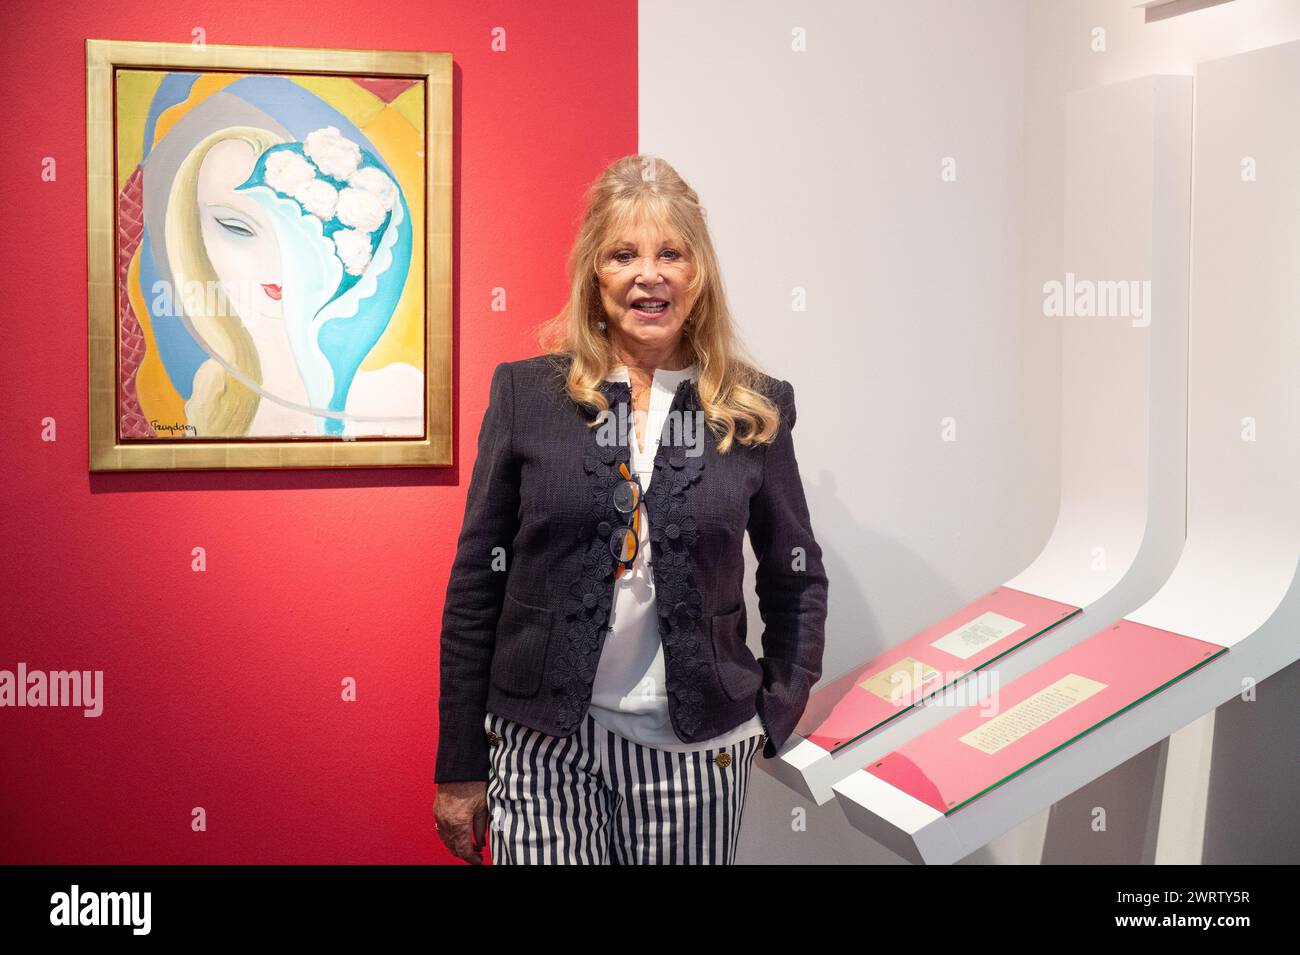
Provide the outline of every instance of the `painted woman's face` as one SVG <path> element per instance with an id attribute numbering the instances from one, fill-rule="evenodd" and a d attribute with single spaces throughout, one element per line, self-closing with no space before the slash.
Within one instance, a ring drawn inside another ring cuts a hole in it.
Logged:
<path id="1" fill-rule="evenodd" d="M 257 157 L 253 147 L 241 141 L 227 139 L 210 149 L 200 165 L 197 190 L 202 236 L 208 257 L 218 277 L 222 290 L 246 325 L 258 324 L 262 320 L 283 318 L 281 260 L 275 233 L 258 204 L 247 195 L 233 189 L 251 174 Z"/>

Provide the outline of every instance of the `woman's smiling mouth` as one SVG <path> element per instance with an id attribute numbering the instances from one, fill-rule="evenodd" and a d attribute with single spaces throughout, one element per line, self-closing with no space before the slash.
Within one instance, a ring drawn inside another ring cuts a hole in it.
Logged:
<path id="1" fill-rule="evenodd" d="M 275 301 L 281 301 L 282 291 L 281 286 L 274 284 L 267 284 L 263 283 L 262 286 L 268 297 Z"/>
<path id="2" fill-rule="evenodd" d="M 637 300 L 632 306 L 632 311 L 642 317 L 653 318 L 663 314 L 667 309 L 669 304 L 667 300 L 654 297 L 648 297 Z"/>

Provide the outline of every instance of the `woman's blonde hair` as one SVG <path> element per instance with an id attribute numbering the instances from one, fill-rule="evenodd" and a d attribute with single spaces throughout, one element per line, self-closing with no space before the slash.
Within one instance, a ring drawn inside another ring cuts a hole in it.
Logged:
<path id="1" fill-rule="evenodd" d="M 202 162 L 214 147 L 231 139 L 248 144 L 255 157 L 282 140 L 272 132 L 254 127 L 229 127 L 210 134 L 194 146 L 181 163 L 170 189 L 166 214 L 166 253 L 176 294 L 202 344 L 258 385 L 263 382 L 259 351 L 241 319 L 224 296 L 213 296 L 209 291 L 219 288 L 218 276 L 206 252 L 196 196 Z M 194 376 L 192 394 L 185 404 L 187 420 L 201 437 L 233 437 L 246 435 L 259 407 L 260 396 L 211 357 L 201 363 Z"/>
<path id="2" fill-rule="evenodd" d="M 666 161 L 653 156 L 629 155 L 610 164 L 586 192 L 586 210 L 567 263 L 571 291 L 565 308 L 540 328 L 540 337 L 547 354 L 571 357 L 565 388 L 572 400 L 601 412 L 608 409 L 608 401 L 598 387 L 617 363 L 608 337 L 595 323 L 605 319 L 597 271 L 618 240 L 621 230 L 644 218 L 680 236 L 695 272 L 688 289 L 696 298 L 682 330 L 684 349 L 697 365 L 696 386 L 705 420 L 718 439 L 719 453 L 729 452 L 733 438 L 748 446 L 770 442 L 777 433 L 781 413 L 763 387 L 773 380 L 761 371 L 740 340 L 727 303 L 717 257 L 697 194 Z"/>

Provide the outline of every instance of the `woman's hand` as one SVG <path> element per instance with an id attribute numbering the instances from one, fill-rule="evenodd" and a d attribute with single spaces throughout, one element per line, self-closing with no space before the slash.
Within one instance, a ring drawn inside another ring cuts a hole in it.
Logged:
<path id="1" fill-rule="evenodd" d="M 434 808 L 436 828 L 443 842 L 454 855 L 472 864 L 483 865 L 481 853 L 484 848 L 488 818 L 486 795 L 486 781 L 470 781 L 446 782 L 439 785 Z"/>

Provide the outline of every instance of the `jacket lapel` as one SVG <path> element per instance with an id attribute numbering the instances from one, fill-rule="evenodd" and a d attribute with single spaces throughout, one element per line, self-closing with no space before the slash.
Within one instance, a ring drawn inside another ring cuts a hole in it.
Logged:
<path id="1" fill-rule="evenodd" d="M 705 450 L 711 437 L 705 426 L 695 427 L 702 419 L 695 382 L 689 379 L 680 382 L 662 431 L 646 503 L 650 520 L 651 566 L 655 589 L 659 636 L 664 647 L 670 715 L 677 735 L 685 741 L 694 741 L 701 724 L 708 680 L 711 676 L 704 647 L 703 605 L 694 552 L 699 536 L 693 495 L 704 470 Z M 682 438 L 692 438 L 701 452 L 691 456 Z"/>
<path id="2" fill-rule="evenodd" d="M 580 537 L 586 540 L 580 575 L 570 586 L 563 600 L 563 640 L 557 649 L 551 691 L 560 697 L 557 719 L 563 733 L 575 730 L 586 713 L 612 606 L 616 562 L 609 548 L 609 540 L 619 516 L 613 505 L 613 492 L 621 477 L 619 463 L 630 465 L 630 449 L 625 440 L 620 440 L 630 407 L 630 389 L 626 383 L 603 381 L 599 388 L 608 400 L 612 418 L 592 428 L 583 423 L 582 464 L 588 481 L 590 518 L 581 528 Z M 582 408 L 585 418 L 594 417 L 588 408 Z"/>
<path id="3" fill-rule="evenodd" d="M 701 411 L 694 380 L 686 379 L 679 383 L 662 429 L 645 506 L 650 525 L 650 567 L 654 583 L 658 632 L 665 651 L 670 716 L 678 737 L 691 742 L 700 728 L 710 672 L 704 648 L 703 603 L 693 552 L 699 537 L 692 496 L 704 469 L 705 453 L 690 454 L 680 438 L 692 436 L 703 451 L 711 437 L 705 427 L 694 428 Z M 612 417 L 602 426 L 587 428 L 582 461 L 589 485 L 591 513 L 595 527 L 584 555 L 582 576 L 572 584 L 565 601 L 566 635 L 551 689 L 562 696 L 560 714 L 566 729 L 574 728 L 585 713 L 608 623 L 614 589 L 616 561 L 608 546 L 611 534 L 623 521 L 613 504 L 613 492 L 622 479 L 619 463 L 632 467 L 629 434 L 632 428 L 630 384 L 605 380 L 598 386 L 608 400 Z M 688 419 L 691 432 L 673 422 Z"/>

